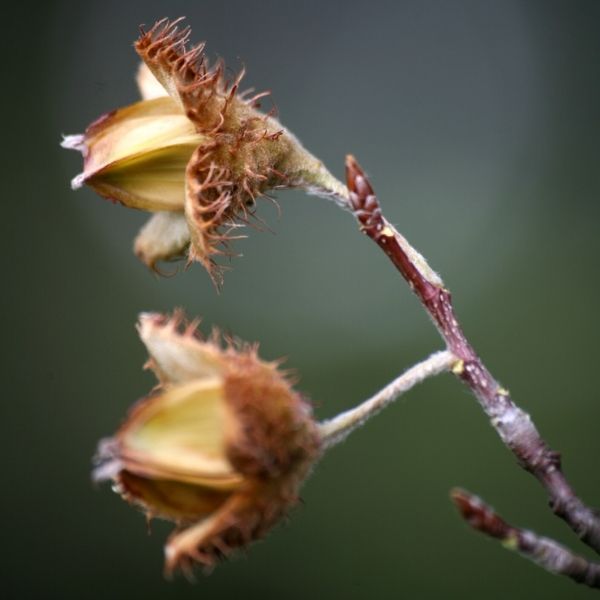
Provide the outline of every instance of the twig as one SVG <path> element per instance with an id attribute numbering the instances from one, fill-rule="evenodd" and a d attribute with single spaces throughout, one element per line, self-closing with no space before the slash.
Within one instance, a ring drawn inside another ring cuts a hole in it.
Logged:
<path id="1" fill-rule="evenodd" d="M 460 489 L 454 489 L 451 494 L 452 499 L 463 517 L 471 527 L 501 541 L 505 548 L 518 551 L 521 555 L 537 564 L 549 572 L 566 576 L 578 582 L 593 588 L 600 588 L 600 564 L 589 561 L 583 557 L 575 554 L 567 548 L 550 539 L 539 536 L 531 531 L 514 527 L 505 522 L 490 506 L 485 504 L 480 498 Z"/>
<path id="2" fill-rule="evenodd" d="M 362 425 L 370 418 L 417 384 L 432 376 L 448 370 L 456 363 L 456 358 L 448 351 L 442 351 L 434 354 L 410 368 L 370 398 L 354 408 L 344 412 L 329 420 L 318 424 L 325 449 L 342 441 L 354 430 Z"/>
<path id="3" fill-rule="evenodd" d="M 379 203 L 363 171 L 352 156 L 348 156 L 346 162 L 347 185 L 350 192 L 349 200 L 363 232 L 379 245 L 407 281 L 424 306 L 446 343 L 448 349 L 457 359 L 453 371 L 472 391 L 504 443 L 513 453 L 522 467 L 534 475 L 542 484 L 548 493 L 551 507 L 555 514 L 564 519 L 585 543 L 600 552 L 600 516 L 577 497 L 561 471 L 560 455 L 549 448 L 538 432 L 529 415 L 514 404 L 508 391 L 494 379 L 467 340 L 455 316 L 450 293 L 444 286 L 438 275 L 429 267 L 425 261 L 382 215 Z"/>

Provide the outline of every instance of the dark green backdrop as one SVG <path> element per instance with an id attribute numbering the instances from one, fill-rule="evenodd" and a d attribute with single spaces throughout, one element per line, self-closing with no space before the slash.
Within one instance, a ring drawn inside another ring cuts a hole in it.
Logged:
<path id="1" fill-rule="evenodd" d="M 137 312 L 181 307 L 248 340 L 260 340 L 265 358 L 284 356 L 301 375 L 300 388 L 314 399 L 319 417 L 329 416 L 360 401 L 405 368 L 442 344 L 404 282 L 347 217 L 325 201 L 293 193 L 281 193 L 282 219 L 267 205 L 261 210 L 277 234 L 251 232 L 219 297 L 198 265 L 172 279 L 155 279 L 133 256 L 130 243 L 145 216 L 102 201 L 88 189 L 73 193 L 68 182 L 80 169 L 80 158 L 59 148 L 60 133 L 76 133 L 99 114 L 137 98 L 132 76 L 138 62 L 131 46 L 140 23 L 151 24 L 157 17 L 187 15 L 196 40 L 207 39 L 209 53 L 224 56 L 233 69 L 248 66 L 247 85 L 271 89 L 283 121 L 341 177 L 344 155 L 352 151 L 370 173 L 388 216 L 444 276 L 469 335 L 494 373 L 532 415 L 547 440 L 563 454 L 566 473 L 585 499 L 600 506 L 600 387 L 598 383 L 600 162 L 600 4 L 596 1 L 525 1 L 277 2 L 193 1 L 16 3 L 4 18 L 2 109 L 3 185 L 3 359 L 2 446 L 3 466 L 2 589 L 12 598 L 286 598 L 587 598 L 592 592 L 550 575 L 465 528 L 448 501 L 448 489 L 459 484 L 481 494 L 510 519 L 586 551 L 547 509 L 544 493 L 503 448 L 472 397 L 449 376 L 424 384 L 325 457 L 303 490 L 305 505 L 261 544 L 192 586 L 182 579 L 169 583 L 162 578 L 162 544 L 169 528 L 158 522 L 149 538 L 143 518 L 106 487 L 96 490 L 90 482 L 90 459 L 98 439 L 114 431 L 129 405 L 153 386 L 134 327 Z"/>

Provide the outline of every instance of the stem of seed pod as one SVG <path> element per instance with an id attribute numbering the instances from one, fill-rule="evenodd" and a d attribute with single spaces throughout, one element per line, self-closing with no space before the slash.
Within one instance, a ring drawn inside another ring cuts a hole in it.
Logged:
<path id="1" fill-rule="evenodd" d="M 324 447 L 329 448 L 344 440 L 350 433 L 362 425 L 368 420 L 417 384 L 428 378 L 451 369 L 457 362 L 456 358 L 450 351 L 440 351 L 413 366 L 374 395 L 356 407 L 340 414 L 330 420 L 321 423 L 319 427 Z"/>

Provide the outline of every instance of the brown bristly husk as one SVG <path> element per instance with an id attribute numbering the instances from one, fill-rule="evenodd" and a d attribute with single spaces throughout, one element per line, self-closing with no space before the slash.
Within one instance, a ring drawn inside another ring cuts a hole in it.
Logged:
<path id="1" fill-rule="evenodd" d="M 177 97 L 187 116 L 194 124 L 198 132 L 210 139 L 195 151 L 186 171 L 187 191 L 186 216 L 191 225 L 192 241 L 188 258 L 202 262 L 217 283 L 221 280 L 220 268 L 213 258 L 218 255 L 233 256 L 226 245 L 237 237 L 233 233 L 240 223 L 247 224 L 253 215 L 255 201 L 269 189 L 292 184 L 284 172 L 278 169 L 282 160 L 295 151 L 293 138 L 271 115 L 257 112 L 258 100 L 269 93 L 256 94 L 248 99 L 237 93 L 244 74 L 244 68 L 230 81 L 226 80 L 224 62 L 220 60 L 210 67 L 204 53 L 204 43 L 187 51 L 186 46 L 190 28 L 178 29 L 179 20 L 171 22 L 164 20 L 159 22 L 149 31 L 143 33 L 136 43 L 136 50 L 165 88 Z"/>

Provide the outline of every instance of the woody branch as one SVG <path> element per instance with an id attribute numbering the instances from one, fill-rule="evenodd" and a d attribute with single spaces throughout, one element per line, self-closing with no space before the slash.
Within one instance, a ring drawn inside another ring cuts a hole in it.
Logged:
<path id="1" fill-rule="evenodd" d="M 555 514 L 564 519 L 583 541 L 600 553 L 600 516 L 578 498 L 562 472 L 559 454 L 551 449 L 541 437 L 529 415 L 514 403 L 509 392 L 494 379 L 466 338 L 455 314 L 450 293 L 445 287 L 441 279 L 429 266 L 426 261 L 384 217 L 377 199 L 370 184 L 361 168 L 352 156 L 348 156 L 346 163 L 347 184 L 349 191 L 349 206 L 360 225 L 361 230 L 381 248 L 408 283 L 423 305 L 445 342 L 448 350 L 457 358 L 451 371 L 468 386 L 479 402 L 503 442 L 512 452 L 521 466 L 537 478 L 548 493 L 550 505 Z"/>
<path id="2" fill-rule="evenodd" d="M 499 540 L 505 548 L 517 551 L 523 556 L 551 573 L 567 576 L 575 581 L 593 588 L 600 588 L 600 564 L 592 562 L 581 556 L 573 553 L 567 548 L 550 539 L 538 535 L 531 531 L 511 526 L 490 507 L 479 498 L 464 490 L 454 489 L 451 494 L 451 498 L 465 520 L 471 527 L 491 537 Z"/>

